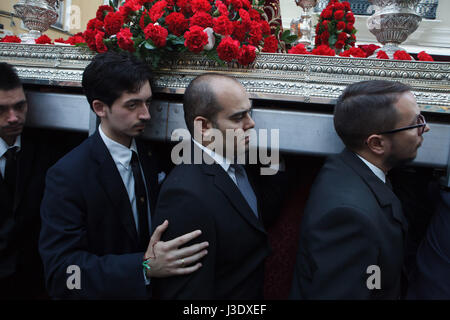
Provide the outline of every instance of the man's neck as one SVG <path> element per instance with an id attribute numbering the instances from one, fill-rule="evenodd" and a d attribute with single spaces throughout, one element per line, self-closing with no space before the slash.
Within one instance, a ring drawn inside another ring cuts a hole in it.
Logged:
<path id="1" fill-rule="evenodd" d="M 353 151 L 363 158 L 381 170 L 386 174 L 388 174 L 388 171 L 392 168 L 387 167 L 384 163 L 383 159 L 382 159 L 371 153 L 365 150 L 361 150 L 363 151 Z"/>
<path id="2" fill-rule="evenodd" d="M 0 137 L 1 138 L 3 139 L 8 146 L 13 146 L 15 143 L 18 136 L 10 137 L 12 136 L 9 136 L 5 137 Z"/>
<path id="3" fill-rule="evenodd" d="M 105 135 L 110 139 L 130 149 L 132 138 L 125 135 L 116 135 L 111 132 L 107 126 L 100 124 L 102 130 Z"/>

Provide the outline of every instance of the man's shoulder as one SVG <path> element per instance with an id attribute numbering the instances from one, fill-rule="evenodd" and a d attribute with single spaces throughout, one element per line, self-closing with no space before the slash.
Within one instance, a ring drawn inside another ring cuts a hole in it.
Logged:
<path id="1" fill-rule="evenodd" d="M 61 158 L 56 163 L 51 169 L 52 170 L 58 169 L 66 171 L 67 170 L 75 174 L 79 174 L 83 171 L 79 171 L 86 167 L 90 163 L 92 162 L 91 155 L 91 141 L 92 137 L 90 137 L 85 140 L 79 145 L 70 151 Z"/>

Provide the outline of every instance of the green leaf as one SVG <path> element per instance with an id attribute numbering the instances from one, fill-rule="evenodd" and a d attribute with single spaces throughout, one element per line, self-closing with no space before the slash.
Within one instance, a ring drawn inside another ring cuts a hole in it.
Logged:
<path id="1" fill-rule="evenodd" d="M 329 40 L 329 45 L 330 47 L 334 47 L 334 46 L 337 41 L 337 36 L 335 34 L 331 34 L 333 35 L 330 35 Z"/>
<path id="2" fill-rule="evenodd" d="M 146 40 L 148 41 L 144 42 L 144 47 L 149 50 L 153 50 L 157 49 L 151 42 L 151 40 Z"/>

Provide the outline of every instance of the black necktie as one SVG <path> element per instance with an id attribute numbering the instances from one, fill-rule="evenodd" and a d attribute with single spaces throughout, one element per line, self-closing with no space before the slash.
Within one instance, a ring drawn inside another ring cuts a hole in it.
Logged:
<path id="1" fill-rule="evenodd" d="M 136 203 L 138 213 L 139 235 L 139 245 L 140 249 L 145 251 L 147 249 L 149 241 L 148 211 L 147 201 L 147 197 L 138 157 L 136 152 L 132 151 L 131 167 L 133 172 L 134 180 Z"/>
<path id="2" fill-rule="evenodd" d="M 8 149 L 4 155 L 6 159 L 5 171 L 4 178 L 5 183 L 12 197 L 13 200 L 14 198 L 15 191 L 16 187 L 17 169 L 17 147 L 13 147 Z"/>

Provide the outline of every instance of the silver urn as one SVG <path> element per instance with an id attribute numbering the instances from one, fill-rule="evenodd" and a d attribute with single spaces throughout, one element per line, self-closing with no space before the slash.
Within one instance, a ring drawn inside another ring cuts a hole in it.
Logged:
<path id="1" fill-rule="evenodd" d="M 61 0 L 19 0 L 13 7 L 17 14 L 22 20 L 25 26 L 30 30 L 28 34 L 21 35 L 21 39 L 23 43 L 35 43 L 35 40 L 42 35 L 42 33 L 49 29 L 51 25 L 55 23 L 58 19 L 59 3 L 60 5 Z"/>
<path id="2" fill-rule="evenodd" d="M 391 59 L 397 50 L 404 50 L 399 45 L 405 41 L 414 31 L 416 31 L 422 19 L 422 17 L 416 13 L 416 8 L 420 0 L 368 0 L 372 5 L 369 9 L 371 8 L 375 10 L 374 14 L 368 19 L 367 24 L 369 31 L 376 36 L 379 43 L 383 44 L 383 46 L 380 50 L 384 50 Z"/>
<path id="3" fill-rule="evenodd" d="M 303 9 L 303 11 L 300 17 L 292 20 L 291 25 L 291 34 L 294 34 L 298 36 L 298 39 L 292 44 L 295 45 L 301 43 L 307 46 L 312 45 L 312 9 L 317 5 L 317 0 L 294 0 L 297 5 Z"/>

